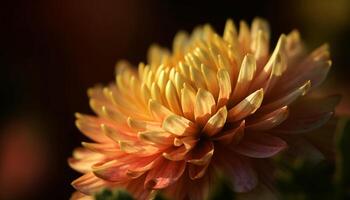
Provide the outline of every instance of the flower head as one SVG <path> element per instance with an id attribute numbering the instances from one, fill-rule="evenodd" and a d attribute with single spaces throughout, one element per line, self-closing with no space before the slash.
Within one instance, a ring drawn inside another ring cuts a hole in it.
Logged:
<path id="1" fill-rule="evenodd" d="M 323 45 L 310 54 L 306 53 L 297 31 L 293 31 L 287 35 L 281 35 L 271 53 L 269 48 L 270 34 L 269 26 L 266 21 L 257 18 L 253 20 L 251 27 L 242 21 L 238 33 L 231 19 L 227 21 L 223 36 L 218 35 L 209 25 L 196 28 L 190 37 L 186 32 L 180 32 L 175 36 L 172 53 L 157 46 L 152 46 L 149 51 L 147 64 L 140 63 L 137 71 L 125 61 L 117 63 L 115 82 L 105 87 L 95 87 L 89 90 L 90 104 L 97 116 L 77 114 L 77 127 L 94 143 L 83 143 L 83 148 L 76 149 L 69 161 L 70 167 L 85 174 L 71 184 L 80 192 L 74 195 L 75 199 L 84 198 L 105 187 L 110 188 L 122 187 L 128 189 L 138 199 L 147 199 L 155 190 L 161 190 L 175 199 L 205 199 L 217 171 L 224 173 L 232 180 L 232 187 L 237 192 L 248 192 L 255 188 L 259 183 L 268 184 L 272 168 L 268 164 L 268 159 L 289 147 L 296 151 L 317 151 L 300 133 L 308 132 L 323 125 L 331 116 L 337 101 L 336 97 L 316 98 L 309 97 L 308 93 L 313 90 L 325 79 L 331 64 L 327 45 Z"/>

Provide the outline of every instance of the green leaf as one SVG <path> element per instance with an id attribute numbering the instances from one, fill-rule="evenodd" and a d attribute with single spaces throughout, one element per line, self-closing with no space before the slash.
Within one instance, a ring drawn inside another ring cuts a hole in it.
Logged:
<path id="1" fill-rule="evenodd" d="M 127 191 L 120 189 L 119 189 L 112 191 L 108 189 L 103 189 L 102 191 L 95 194 L 95 200 L 134 200 L 134 199 Z"/>

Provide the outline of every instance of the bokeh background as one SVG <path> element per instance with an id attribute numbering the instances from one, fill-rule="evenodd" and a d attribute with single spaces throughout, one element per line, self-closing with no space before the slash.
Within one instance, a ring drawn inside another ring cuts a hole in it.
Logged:
<path id="1" fill-rule="evenodd" d="M 202 1 L 189 1 L 151 0 L 147 1 L 129 0 L 105 0 L 101 1 L 85 0 L 14 0 L 1 3 L 0 14 L 0 184 L 0 199 L 8 200 L 31 199 L 68 199 L 73 190 L 69 183 L 80 175 L 69 168 L 66 161 L 74 147 L 78 146 L 85 139 L 74 126 L 74 112 L 90 113 L 86 89 L 98 83 L 107 83 L 114 79 L 114 64 L 121 59 L 126 59 L 135 64 L 146 59 L 146 52 L 150 44 L 155 43 L 169 47 L 176 32 L 180 29 L 190 31 L 198 24 L 209 23 L 221 34 L 226 20 L 230 17 L 237 22 L 243 18 L 249 22 L 256 16 L 264 17 L 270 22 L 272 30 L 272 41 L 274 45 L 280 33 L 287 33 L 295 28 L 299 29 L 309 48 L 314 48 L 326 41 L 330 44 L 333 61 L 333 67 L 327 83 L 323 85 L 323 90 L 333 93 L 340 93 L 344 95 L 342 107 L 348 109 L 345 104 L 349 101 L 350 49 L 350 0 L 340 0 L 242 1 L 222 1 L 216 0 L 209 3 Z"/>

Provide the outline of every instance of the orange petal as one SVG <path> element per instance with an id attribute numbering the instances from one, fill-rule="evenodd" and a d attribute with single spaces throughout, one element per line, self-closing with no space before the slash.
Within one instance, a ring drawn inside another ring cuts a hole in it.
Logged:
<path id="1" fill-rule="evenodd" d="M 198 179 L 203 177 L 204 176 L 207 169 L 209 165 L 209 162 L 204 165 L 199 165 L 189 164 L 189 169 L 188 167 L 189 173 L 189 175 L 192 180 Z"/>
<path id="2" fill-rule="evenodd" d="M 194 109 L 194 114 L 196 122 L 204 126 L 209 118 L 215 110 L 215 102 L 214 98 L 211 93 L 205 90 L 200 88 L 197 93 L 196 96 L 196 101 Z"/>
<path id="3" fill-rule="evenodd" d="M 229 110 L 228 114 L 227 121 L 232 122 L 238 121 L 243 119 L 248 116 L 254 113 L 260 106 L 263 100 L 263 94 L 264 94 L 262 89 L 260 89 L 251 94 L 242 101 L 235 106 L 231 109 Z"/>
<path id="4" fill-rule="evenodd" d="M 194 123 L 187 119 L 183 117 L 176 115 L 169 115 L 169 116 L 165 118 L 162 125 L 163 129 L 175 135 L 179 136 L 194 135 L 197 131 L 197 129 Z"/>
<path id="5" fill-rule="evenodd" d="M 183 145 L 179 147 L 175 147 L 171 148 L 167 151 L 162 154 L 162 156 L 169 160 L 173 161 L 177 161 L 184 160 L 187 153 L 192 149 L 188 149 Z"/>
<path id="6" fill-rule="evenodd" d="M 73 187 L 82 193 L 88 195 L 92 195 L 96 192 L 100 191 L 103 188 L 112 185 L 112 184 L 109 183 L 97 177 L 91 172 L 80 177 L 71 183 Z M 118 184 L 114 183 L 113 185 L 116 185 Z"/>
<path id="7" fill-rule="evenodd" d="M 255 74 L 256 70 L 256 63 L 255 59 L 252 54 L 247 54 L 244 58 L 242 62 L 241 66 L 236 85 L 232 93 L 232 101 L 235 102 L 242 100 L 249 91 L 248 90 Z"/>
<path id="8" fill-rule="evenodd" d="M 162 159 L 158 164 L 157 162 L 157 167 L 156 167 L 149 171 L 146 177 L 146 179 L 144 183 L 145 188 L 152 189 L 160 189 L 165 188 L 172 184 L 179 179 L 182 175 L 185 169 L 186 165 L 184 161 L 175 161 L 177 162 L 166 160 L 168 159 Z"/>
<path id="9" fill-rule="evenodd" d="M 202 132 L 208 135 L 208 136 L 212 136 L 216 134 L 222 129 L 225 124 L 227 116 L 227 110 L 225 106 L 216 111 L 218 112 L 210 118 L 203 129 Z"/>
<path id="10" fill-rule="evenodd" d="M 186 161 L 192 164 L 199 165 L 205 165 L 210 162 L 211 159 L 214 153 L 214 146 L 212 142 L 208 141 L 209 142 L 202 142 L 196 145 L 196 146 L 191 152 L 191 154 L 190 158 Z"/>
<path id="11" fill-rule="evenodd" d="M 219 108 L 226 104 L 230 97 L 231 92 L 232 88 L 231 87 L 231 83 L 230 76 L 227 70 L 223 69 L 220 69 L 217 73 L 217 78 L 219 86 L 219 94 L 217 106 Z"/>

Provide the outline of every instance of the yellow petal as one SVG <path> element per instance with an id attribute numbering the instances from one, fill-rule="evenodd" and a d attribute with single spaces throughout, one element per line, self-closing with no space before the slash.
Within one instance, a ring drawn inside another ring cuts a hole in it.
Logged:
<path id="1" fill-rule="evenodd" d="M 226 22 L 226 23 L 224 31 L 223 39 L 229 43 L 231 45 L 236 46 L 238 41 L 237 31 L 235 26 L 233 20 L 229 19 Z"/>
<path id="2" fill-rule="evenodd" d="M 171 136 L 172 136 L 171 134 L 165 131 L 157 130 L 146 130 L 148 131 L 143 131 L 138 133 L 138 137 L 143 141 L 154 144 L 172 144 L 173 141 Z"/>
<path id="3" fill-rule="evenodd" d="M 218 85 L 217 80 L 215 75 L 215 71 L 211 69 L 206 65 L 202 64 L 201 66 L 201 70 L 203 75 L 203 77 L 206 83 L 206 85 L 209 91 L 210 92 L 215 96 L 213 97 L 217 97 L 218 91 Z"/>
<path id="4" fill-rule="evenodd" d="M 221 108 L 220 108 L 215 115 L 214 115 L 209 119 L 207 123 L 203 129 L 203 132 L 207 134 L 208 136 L 212 136 L 216 134 L 222 129 L 225 124 L 227 116 L 227 110 L 225 106 Z"/>
<path id="5" fill-rule="evenodd" d="M 197 93 L 196 96 L 196 100 L 194 110 L 194 114 L 196 122 L 200 123 L 199 124 L 204 126 L 209 118 L 215 110 L 215 101 L 213 95 L 209 92 L 205 90 L 200 88 Z"/>
<path id="6" fill-rule="evenodd" d="M 172 81 L 169 80 L 166 86 L 165 95 L 166 98 L 169 106 L 172 111 L 177 114 L 182 115 L 182 110 L 180 106 L 179 99 L 177 95 L 177 92 L 172 82 Z"/>
<path id="7" fill-rule="evenodd" d="M 152 98 L 149 102 L 149 109 L 153 116 L 155 118 L 161 121 L 167 116 L 173 114 L 173 112 L 172 112 L 167 108 L 155 100 L 152 100 Z"/>
<path id="8" fill-rule="evenodd" d="M 224 69 L 220 69 L 217 73 L 217 78 L 219 86 L 219 93 L 217 107 L 219 108 L 226 104 L 230 97 L 231 91 L 231 84 L 230 77 L 228 71 Z"/>
<path id="9" fill-rule="evenodd" d="M 163 129 L 175 135 L 179 136 L 194 135 L 197 131 L 197 129 L 194 123 L 187 119 L 183 117 L 176 115 L 169 115 L 169 116 L 165 118 L 162 125 Z"/>
<path id="10" fill-rule="evenodd" d="M 194 91 L 186 84 L 185 83 L 181 91 L 181 104 L 183 113 L 185 117 L 191 120 L 194 120 L 194 108 L 196 95 Z"/>
<path id="11" fill-rule="evenodd" d="M 248 90 L 250 86 L 250 84 L 254 77 L 256 70 L 256 62 L 254 56 L 250 54 L 247 54 L 244 58 L 241 66 L 236 85 L 234 90 L 232 94 L 232 100 L 234 103 L 239 101 L 249 92 Z"/>
<path id="12" fill-rule="evenodd" d="M 228 119 L 226 119 L 230 122 L 238 121 L 254 113 L 260 106 L 262 102 L 264 93 L 262 89 L 260 89 L 251 94 L 238 104 L 231 109 L 228 113 Z"/>

